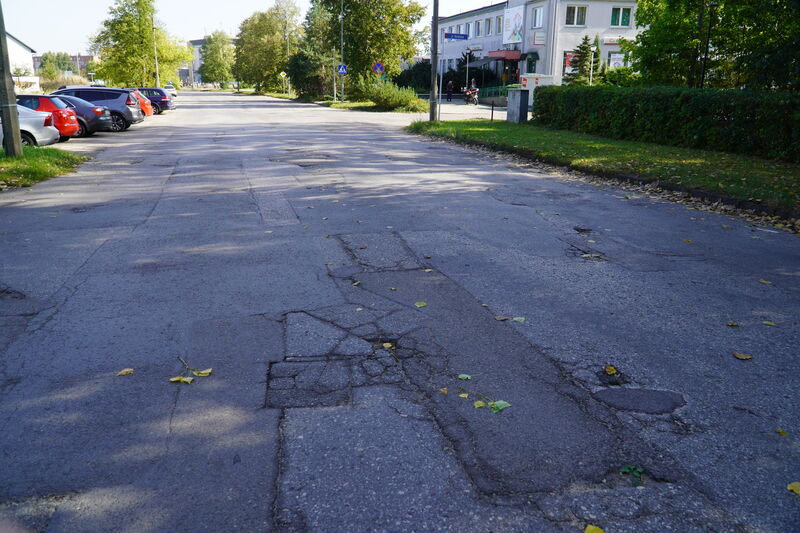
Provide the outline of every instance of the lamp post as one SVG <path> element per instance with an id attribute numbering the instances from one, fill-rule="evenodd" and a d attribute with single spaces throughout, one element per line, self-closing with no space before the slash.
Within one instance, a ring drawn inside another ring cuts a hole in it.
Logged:
<path id="1" fill-rule="evenodd" d="M 702 63 L 700 81 L 699 88 L 704 89 L 704 84 L 706 71 L 710 45 L 710 39 L 711 31 L 714 19 L 714 9 L 719 5 L 715 2 L 711 2 L 707 4 L 709 19 L 707 29 L 705 45 L 705 52 Z"/>
<path id="2" fill-rule="evenodd" d="M 154 17 L 155 16 L 151 17 L 151 22 L 153 34 L 154 53 L 155 67 L 155 79 L 156 87 L 161 87 L 160 80 L 158 60 L 157 46 L 156 37 L 156 27 L 154 21 Z"/>

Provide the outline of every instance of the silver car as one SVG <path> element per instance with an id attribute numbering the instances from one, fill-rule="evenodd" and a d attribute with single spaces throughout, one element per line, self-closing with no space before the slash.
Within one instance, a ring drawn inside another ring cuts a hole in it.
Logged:
<path id="1" fill-rule="evenodd" d="M 53 122 L 53 118 L 51 113 L 31 110 L 25 107 L 17 105 L 19 119 L 22 145 L 27 146 L 45 146 L 58 142 L 60 134 Z M 2 143 L 3 135 L 2 127 L 0 130 L 0 143 Z"/>

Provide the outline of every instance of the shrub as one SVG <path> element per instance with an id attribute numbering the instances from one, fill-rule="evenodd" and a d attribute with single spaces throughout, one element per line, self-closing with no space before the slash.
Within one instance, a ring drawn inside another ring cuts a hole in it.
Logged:
<path id="1" fill-rule="evenodd" d="M 545 86 L 536 89 L 533 116 L 535 122 L 553 127 L 601 135 L 614 138 L 651 142 L 662 144 L 742 153 L 796 162 L 800 162 L 800 94 L 787 92 L 748 91 L 662 87 L 638 88 L 605 86 L 592 87 Z"/>
<path id="2" fill-rule="evenodd" d="M 420 109 L 424 110 L 426 106 L 425 102 L 417 98 L 415 91 L 410 88 L 401 88 L 391 82 L 385 81 L 370 80 L 370 78 L 358 77 L 352 89 L 352 94 L 355 99 L 373 102 L 377 109 L 386 110 L 393 110 L 416 111 Z"/>

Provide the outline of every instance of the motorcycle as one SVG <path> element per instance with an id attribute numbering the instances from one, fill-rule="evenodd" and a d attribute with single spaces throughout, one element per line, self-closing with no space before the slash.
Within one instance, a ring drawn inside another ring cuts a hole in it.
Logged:
<path id="1" fill-rule="evenodd" d="M 464 88 L 464 97 L 465 103 L 470 104 L 478 105 L 478 98 L 479 88 Z"/>

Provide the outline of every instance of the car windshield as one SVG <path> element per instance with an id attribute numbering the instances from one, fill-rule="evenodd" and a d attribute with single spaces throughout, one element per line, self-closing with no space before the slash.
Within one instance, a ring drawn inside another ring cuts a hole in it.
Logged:
<path id="1" fill-rule="evenodd" d="M 64 109 L 68 107 L 66 103 L 64 101 L 57 97 L 50 97 L 51 102 L 58 108 L 60 109 Z"/>

